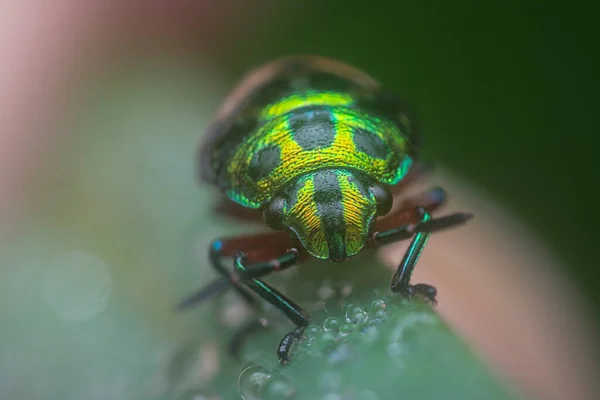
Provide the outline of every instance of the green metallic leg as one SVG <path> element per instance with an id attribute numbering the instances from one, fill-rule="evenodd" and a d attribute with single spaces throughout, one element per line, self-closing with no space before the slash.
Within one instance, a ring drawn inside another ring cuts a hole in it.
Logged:
<path id="1" fill-rule="evenodd" d="M 245 253 L 239 252 L 235 259 L 234 266 L 234 272 L 231 279 L 237 284 L 243 284 L 285 313 L 293 322 L 297 322 L 288 315 L 289 311 L 284 307 L 296 307 L 296 314 L 307 314 L 298 306 L 294 303 L 288 300 L 274 289 L 258 279 L 271 273 L 284 270 L 296 265 L 299 258 L 299 252 L 294 248 L 288 250 L 285 254 L 267 261 L 258 262 L 244 267 L 246 257 Z M 265 318 L 261 317 L 251 320 L 243 325 L 235 332 L 230 341 L 229 347 L 231 355 L 237 358 L 245 339 L 250 335 L 261 329 L 267 327 L 268 322 Z M 272 292 L 266 296 L 262 294 L 260 287 L 256 290 L 256 285 L 261 285 Z M 277 296 L 287 301 L 285 304 L 279 302 Z"/>
<path id="2" fill-rule="evenodd" d="M 407 297 L 411 298 L 416 295 L 423 296 L 433 304 L 437 304 L 435 298 L 438 291 L 433 286 L 425 284 L 410 285 L 411 276 L 422 252 L 431 234 L 430 232 L 418 232 L 414 237 L 402 260 L 396 270 L 392 278 L 391 287 L 392 292 L 398 292 Z M 430 214 L 422 209 L 418 209 L 418 213 L 421 218 L 421 224 L 432 220 Z"/>
<path id="3" fill-rule="evenodd" d="M 288 248 L 293 247 L 293 244 L 288 236 L 281 232 L 271 232 L 267 233 L 246 236 L 218 239 L 212 241 L 209 248 L 209 257 L 212 267 L 223 277 L 214 281 L 198 291 L 184 298 L 177 306 L 178 311 L 188 309 L 213 297 L 223 292 L 233 286 L 246 303 L 253 307 L 257 306 L 253 296 L 245 287 L 240 284 L 240 279 L 226 268 L 223 264 L 223 258 L 233 256 L 241 249 L 248 251 L 259 251 L 258 255 L 267 259 L 276 252 L 280 254 Z"/>
<path id="4" fill-rule="evenodd" d="M 209 252 L 209 258 L 211 262 L 211 266 L 223 277 L 217 279 L 204 287 L 198 291 L 187 296 L 177 304 L 176 309 L 182 311 L 193 307 L 223 292 L 233 286 L 246 303 L 254 308 L 256 302 L 250 293 L 243 287 L 239 283 L 223 265 L 221 260 L 224 256 L 222 252 L 223 245 L 223 241 L 218 239 L 211 242 Z"/>
<path id="5" fill-rule="evenodd" d="M 392 292 L 398 292 L 407 297 L 411 298 L 415 296 L 423 297 L 433 304 L 437 304 L 435 299 L 437 292 L 434 286 L 423 284 L 410 285 L 410 280 L 415 267 L 425 246 L 432 232 L 442 229 L 453 227 L 463 223 L 470 218 L 470 214 L 458 213 L 435 220 L 431 218 L 429 213 L 420 208 L 416 211 L 420 216 L 420 222 L 416 227 L 411 229 L 411 225 L 403 227 L 390 231 L 382 232 L 374 238 L 380 243 L 388 243 L 399 240 L 406 239 L 408 235 L 414 236 L 402 260 L 396 270 L 393 276 L 391 286 Z"/>
<path id="6" fill-rule="evenodd" d="M 285 270 L 295 265 L 299 258 L 299 251 L 294 248 L 290 248 L 285 254 L 271 260 L 256 263 L 246 266 L 243 265 L 247 260 L 247 255 L 243 252 L 239 252 L 236 256 L 234 267 L 237 277 L 242 282 L 253 279 L 263 277 L 273 272 Z"/>
<path id="7" fill-rule="evenodd" d="M 247 281 L 265 276 L 273 272 L 285 270 L 295 265 L 299 258 L 299 252 L 293 248 L 288 250 L 285 254 L 269 261 L 260 262 L 244 267 L 243 266 L 246 256 L 243 252 L 239 252 L 235 260 L 235 268 L 232 279 L 237 283 L 241 283 L 246 285 L 253 290 L 252 286 L 248 285 Z M 261 317 L 251 320 L 240 327 L 234 334 L 230 341 L 229 348 L 232 355 L 237 358 L 244 341 L 248 336 L 263 328 L 267 327 L 268 322 L 265 318 Z M 279 308 L 277 304 L 274 305 Z"/>
<path id="8" fill-rule="evenodd" d="M 301 308 L 276 290 L 259 279 L 273 272 L 284 270 L 293 266 L 305 255 L 293 248 L 291 240 L 280 232 L 216 240 L 210 244 L 210 258 L 212 266 L 223 276 L 185 299 L 178 306 L 179 310 L 186 309 L 223 291 L 232 285 L 251 306 L 257 306 L 256 300 L 247 289 L 254 292 L 281 310 L 298 326 L 305 327 L 310 322 L 310 316 Z M 234 334 L 230 343 L 230 349 L 233 356 L 237 356 L 244 340 L 248 335 L 267 326 L 266 318 L 257 318 L 246 323 Z M 222 262 L 224 257 L 232 256 L 235 248 L 250 249 L 249 255 L 238 250 L 234 260 L 234 271 L 229 272 Z M 288 361 L 294 344 L 284 338 L 282 342 L 290 343 L 286 346 L 279 346 L 278 354 L 281 360 Z M 289 249 L 282 255 L 274 256 L 278 251 L 280 255 L 287 247 Z M 249 259 L 258 261 L 248 263 Z"/>
<path id="9" fill-rule="evenodd" d="M 311 318 L 309 314 L 298 305 L 274 288 L 258 278 L 266 275 L 271 272 L 284 269 L 295 264 L 298 258 L 298 253 L 294 248 L 285 255 L 271 262 L 244 266 L 245 255 L 242 253 L 237 256 L 235 262 L 235 270 L 242 279 L 243 283 L 248 286 L 251 290 L 283 312 L 296 326 L 294 330 L 283 337 L 278 348 L 277 353 L 280 362 L 284 364 L 289 362 L 294 345 L 301 339 L 304 329 L 310 324 Z"/>
<path id="10" fill-rule="evenodd" d="M 455 227 L 464 223 L 472 217 L 472 213 L 457 213 L 435 219 L 431 218 L 430 211 L 439 207 L 445 201 L 445 195 L 442 189 L 436 188 L 405 201 L 400 209 L 388 217 L 384 218 L 377 227 L 388 227 L 393 223 L 400 225 L 375 233 L 372 237 L 372 244 L 377 245 L 382 245 L 411 238 L 413 239 L 403 258 L 393 276 L 391 286 L 392 292 L 397 292 L 409 298 L 416 296 L 422 297 L 435 304 L 436 289 L 432 286 L 425 284 L 410 285 L 410 280 L 415 267 L 423 250 L 426 245 L 431 233 L 440 230 Z"/>
<path id="11" fill-rule="evenodd" d="M 435 219 L 431 219 L 430 214 L 422 208 L 416 206 L 415 210 L 417 215 L 426 214 L 430 217 L 423 221 L 421 216 L 418 223 L 414 224 L 410 223 L 402 225 L 398 227 L 375 233 L 372 237 L 372 243 L 378 246 L 396 242 L 408 239 L 419 233 L 431 233 L 445 229 L 453 228 L 462 224 L 469 220 L 473 215 L 469 213 L 457 213 Z"/>

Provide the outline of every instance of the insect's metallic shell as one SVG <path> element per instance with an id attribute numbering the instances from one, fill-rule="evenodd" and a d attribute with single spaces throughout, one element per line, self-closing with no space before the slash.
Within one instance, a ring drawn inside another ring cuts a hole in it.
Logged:
<path id="1" fill-rule="evenodd" d="M 384 94 L 378 82 L 366 74 L 343 63 L 317 56 L 295 56 L 274 61 L 249 73 L 226 99 L 209 128 L 200 153 L 200 173 L 203 180 L 215 185 L 233 200 L 247 207 L 258 208 L 290 179 L 323 167 L 360 169 L 380 183 L 394 184 L 403 178 L 415 157 L 416 135 L 409 119 L 395 97 Z M 362 140 L 367 148 L 364 152 L 357 151 L 357 140 Z M 311 129 L 300 135 L 296 125 Z M 305 139 L 304 147 L 299 139 Z"/>

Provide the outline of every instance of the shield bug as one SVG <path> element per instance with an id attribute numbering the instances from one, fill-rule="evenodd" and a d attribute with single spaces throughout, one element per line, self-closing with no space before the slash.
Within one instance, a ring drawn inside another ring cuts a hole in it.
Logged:
<path id="1" fill-rule="evenodd" d="M 385 90 L 371 76 L 340 62 L 317 56 L 297 56 L 277 60 L 253 71 L 233 90 L 219 110 L 199 153 L 199 170 L 202 180 L 216 186 L 229 200 L 228 211 L 238 215 L 244 210 L 254 210 L 274 232 L 214 240 L 210 245 L 210 262 L 222 277 L 182 301 L 179 308 L 187 308 L 216 294 L 231 286 L 250 304 L 256 301 L 253 292 L 279 309 L 297 326 L 285 336 L 276 350 L 281 363 L 290 361 L 292 347 L 302 336 L 311 318 L 301 307 L 261 279 L 271 273 L 292 267 L 308 256 L 340 263 L 363 249 L 408 239 L 412 240 L 392 279 L 391 290 L 408 297 L 418 295 L 435 302 L 436 288 L 426 284 L 411 285 L 410 277 L 431 232 L 459 225 L 471 217 L 471 213 L 457 213 L 434 219 L 429 214 L 444 202 L 445 194 L 441 188 L 435 188 L 405 200 L 391 213 L 394 196 L 422 174 L 425 168 L 416 162 L 419 134 L 405 107 L 396 96 Z M 223 263 L 224 257 L 234 257 L 233 270 L 229 270 Z M 254 329 L 257 323 L 245 327 L 242 332 Z M 243 335 L 236 335 L 234 347 Z"/>

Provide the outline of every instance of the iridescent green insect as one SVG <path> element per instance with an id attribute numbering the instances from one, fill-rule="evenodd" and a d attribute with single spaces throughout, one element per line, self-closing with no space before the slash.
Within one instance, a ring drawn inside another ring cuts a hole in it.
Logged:
<path id="1" fill-rule="evenodd" d="M 231 284 L 249 303 L 255 301 L 248 288 L 281 310 L 297 327 L 283 338 L 278 348 L 278 357 L 282 363 L 288 362 L 293 344 L 301 338 L 311 318 L 302 308 L 260 279 L 270 273 L 291 267 L 307 255 L 338 262 L 357 254 L 367 245 L 375 246 L 411 238 L 412 242 L 393 276 L 391 290 L 410 297 L 417 294 L 435 302 L 436 288 L 424 284 L 410 285 L 410 277 L 431 232 L 460 224 L 471 216 L 465 212 L 434 219 L 428 214 L 444 202 L 445 195 L 442 189 L 436 188 L 406 200 L 391 214 L 393 195 L 423 173 L 423 165 L 415 164 L 418 133 L 404 107 L 395 96 L 383 90 L 377 82 L 362 72 L 339 62 L 317 56 L 301 56 L 277 60 L 250 73 L 226 100 L 209 130 L 208 139 L 202 146 L 199 161 L 201 178 L 219 188 L 231 202 L 230 211 L 239 213 L 240 209 L 261 210 L 264 220 L 275 232 L 213 241 L 210 247 L 212 265 L 223 277 L 183 301 L 179 307 L 184 308 L 210 297 Z M 234 255 L 234 271 L 229 271 L 222 263 L 222 258 Z M 252 330 L 255 326 L 249 325 L 243 329 Z"/>

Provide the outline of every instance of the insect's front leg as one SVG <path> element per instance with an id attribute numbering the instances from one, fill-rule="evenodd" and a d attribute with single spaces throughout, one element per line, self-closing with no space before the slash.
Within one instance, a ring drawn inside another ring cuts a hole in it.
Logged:
<path id="1" fill-rule="evenodd" d="M 445 194 L 441 188 L 434 188 L 420 195 L 407 199 L 397 211 L 377 222 L 376 231 L 372 236 L 372 243 L 377 246 L 412 238 L 411 242 L 392 278 L 391 287 L 392 292 L 398 292 L 409 298 L 416 296 L 424 297 L 435 305 L 437 290 L 433 286 L 426 284 L 410 284 L 411 276 L 423 250 L 432 232 L 454 227 L 463 224 L 473 216 L 469 213 L 457 213 L 434 219 L 430 216 L 430 212 L 442 205 L 445 200 Z"/>
<path id="2" fill-rule="evenodd" d="M 290 299 L 268 284 L 258 278 L 266 275 L 272 272 L 285 269 L 295 264 L 299 257 L 299 252 L 295 249 L 291 249 L 282 256 L 268 262 L 264 262 L 253 264 L 248 264 L 246 255 L 243 253 L 238 254 L 235 261 L 235 270 L 239 275 L 243 283 L 247 285 L 250 289 L 284 313 L 296 326 L 294 330 L 285 335 L 277 349 L 277 354 L 280 362 L 284 364 L 289 362 L 294 345 L 300 340 L 306 327 L 310 324 L 311 318 L 309 314 L 301 307 Z"/>
<path id="3" fill-rule="evenodd" d="M 250 258 L 251 263 L 257 260 L 268 260 L 278 256 L 295 245 L 288 234 L 281 232 L 269 232 L 258 234 L 216 239 L 212 241 L 209 247 L 209 258 L 211 266 L 223 277 L 214 281 L 198 291 L 184 298 L 176 307 L 180 310 L 185 310 L 203 302 L 223 292 L 233 286 L 238 293 L 248 305 L 255 307 L 256 300 L 245 287 L 240 284 L 240 279 L 228 268 L 224 265 L 223 260 L 228 257 L 234 257 L 239 251 L 244 250 Z"/>
<path id="4" fill-rule="evenodd" d="M 270 232 L 256 235 L 214 240 L 210 246 L 210 258 L 212 266 L 224 277 L 213 282 L 185 299 L 180 303 L 179 308 L 184 309 L 203 301 L 223 291 L 228 287 L 233 286 L 247 303 L 256 307 L 255 299 L 248 290 L 249 289 L 279 309 L 296 325 L 296 329 L 283 338 L 277 352 L 282 363 L 289 361 L 294 344 L 301 338 L 303 330 L 310 322 L 310 316 L 299 306 L 271 286 L 259 279 L 273 272 L 282 271 L 295 265 L 307 255 L 296 249 L 288 234 L 281 232 Z M 233 355 L 237 356 L 244 340 L 249 334 L 267 325 L 266 319 L 260 317 L 245 323 L 234 335 L 230 343 L 230 350 Z M 223 265 L 223 258 L 234 256 L 234 268 L 232 272 Z"/>
<path id="5" fill-rule="evenodd" d="M 266 300 L 270 302 L 283 311 L 284 311 L 279 305 L 273 302 L 271 297 L 265 298 L 254 286 L 258 283 L 267 286 L 264 282 L 258 280 L 257 278 L 263 277 L 273 272 L 285 270 L 295 265 L 301 258 L 299 251 L 295 248 L 290 248 L 282 255 L 272 258 L 268 256 L 269 252 L 267 247 L 253 252 L 254 259 L 262 259 L 267 261 L 261 261 L 248 265 L 249 255 L 243 252 L 239 252 L 234 261 L 234 271 L 235 281 L 246 285 Z M 244 324 L 236 331 L 231 340 L 229 346 L 231 355 L 237 357 L 244 341 L 249 335 L 267 326 L 268 322 L 265 317 L 259 317 L 251 320 Z"/>

